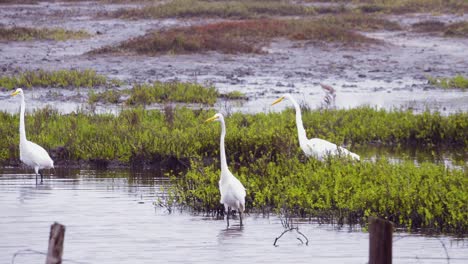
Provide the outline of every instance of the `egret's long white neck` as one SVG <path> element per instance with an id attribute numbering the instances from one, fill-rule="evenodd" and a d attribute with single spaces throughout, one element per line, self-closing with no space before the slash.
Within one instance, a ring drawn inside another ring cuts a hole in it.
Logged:
<path id="1" fill-rule="evenodd" d="M 223 119 L 220 119 L 221 127 L 222 132 L 221 130 L 220 145 L 220 151 L 221 167 L 221 171 L 229 170 L 228 169 L 227 162 L 226 158 L 225 147 L 224 139 L 226 134 L 226 130 L 225 123 Z"/>
<path id="2" fill-rule="evenodd" d="M 26 137 L 25 124 L 24 118 L 25 120 L 24 114 L 25 116 L 25 100 L 23 95 L 21 95 L 21 99 L 20 114 L 20 124 L 19 128 L 20 138 L 20 143 L 23 142 L 27 141 Z"/>
<path id="3" fill-rule="evenodd" d="M 296 122 L 298 133 L 299 142 L 301 145 L 304 144 L 307 139 L 306 132 L 304 128 L 302 119 L 301 110 L 299 105 L 292 97 L 290 98 L 289 98 L 293 104 L 295 108 L 296 114 Z"/>

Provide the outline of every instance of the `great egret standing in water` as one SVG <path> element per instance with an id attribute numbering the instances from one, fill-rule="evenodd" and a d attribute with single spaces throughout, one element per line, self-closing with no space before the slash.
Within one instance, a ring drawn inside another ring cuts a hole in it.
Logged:
<path id="1" fill-rule="evenodd" d="M 221 196 L 220 202 L 224 205 L 227 217 L 227 227 L 229 227 L 229 214 L 231 210 L 238 210 L 240 219 L 240 226 L 242 226 L 242 214 L 245 208 L 245 200 L 246 192 L 244 187 L 240 181 L 229 171 L 226 158 L 224 141 L 226 130 L 224 118 L 220 112 L 211 117 L 204 122 L 220 121 L 222 130 L 221 132 L 220 143 L 221 172 L 219 184 L 219 188 Z"/>
<path id="2" fill-rule="evenodd" d="M 335 144 L 325 140 L 317 138 L 308 139 L 303 125 L 301 111 L 299 105 L 290 94 L 284 94 L 284 95 L 272 103 L 272 105 L 279 103 L 285 99 L 290 100 L 293 104 L 295 108 L 296 116 L 296 123 L 298 132 L 298 136 L 301 149 L 303 150 L 306 156 L 311 157 L 311 156 L 323 161 L 327 156 L 349 156 L 356 160 L 360 160 L 360 156 L 342 147 L 340 147 Z"/>
<path id="3" fill-rule="evenodd" d="M 19 95 L 21 99 L 20 116 L 20 126 L 19 124 L 20 142 L 19 146 L 20 148 L 20 160 L 27 165 L 34 168 L 36 175 L 36 183 L 37 181 L 37 175 L 40 174 L 42 183 L 43 179 L 43 174 L 42 169 L 54 168 L 53 161 L 50 157 L 46 150 L 37 144 L 33 142 L 27 140 L 26 136 L 24 116 L 25 112 L 25 103 L 23 89 L 19 88 L 10 95 L 14 96 Z"/>

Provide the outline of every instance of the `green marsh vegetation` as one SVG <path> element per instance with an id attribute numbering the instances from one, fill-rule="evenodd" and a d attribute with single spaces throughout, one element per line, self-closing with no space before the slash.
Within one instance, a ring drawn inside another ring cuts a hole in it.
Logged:
<path id="1" fill-rule="evenodd" d="M 9 76 L 0 76 L 0 87 L 8 89 L 13 89 L 21 86 L 24 89 L 35 87 L 73 88 L 85 87 L 92 88 L 105 86 L 110 87 L 115 86 L 119 86 L 123 83 L 114 79 L 109 80 L 107 77 L 98 74 L 93 70 L 89 69 L 81 70 L 68 70 L 48 71 L 40 69 L 35 71 L 22 71 L 15 75 Z"/>
<path id="2" fill-rule="evenodd" d="M 450 78 L 440 78 L 428 77 L 429 83 L 433 85 L 441 87 L 445 89 L 461 89 L 463 90 L 468 89 L 468 79 L 465 77 L 461 75 L 457 75 L 457 76 Z"/>
<path id="3" fill-rule="evenodd" d="M 398 226 L 410 229 L 419 228 L 430 228 L 438 231 L 462 233 L 467 231 L 468 178 L 465 169 L 448 169 L 443 165 L 424 163 L 415 165 L 413 161 L 404 161 L 395 164 L 381 157 L 375 162 L 353 162 L 339 159 L 320 162 L 305 158 L 298 146 L 294 112 L 290 109 L 279 113 L 242 114 L 237 112 L 227 118 L 226 148 L 230 167 L 248 189 L 248 208 L 252 211 L 274 212 L 285 209 L 297 215 L 315 217 L 325 221 L 360 223 L 369 215 L 378 215 L 394 221 Z M 169 194 L 181 203 L 201 211 L 215 211 L 219 206 L 218 192 L 219 168 L 219 128 L 205 125 L 203 121 L 212 115 L 213 111 L 166 107 L 163 111 L 148 110 L 137 108 L 122 111 L 119 115 L 78 113 L 63 115 L 52 109 L 42 109 L 26 116 L 28 138 L 47 149 L 57 164 L 80 162 L 103 165 L 118 164 L 142 168 L 156 166 L 162 163 L 169 169 L 184 167 L 186 171 L 172 178 L 176 185 Z M 441 146 L 453 146 L 466 149 L 468 145 L 468 113 L 461 113 L 445 116 L 435 113 L 414 114 L 409 111 L 386 111 L 363 107 L 349 110 L 311 110 L 303 112 L 303 119 L 309 137 L 315 136 L 341 144 L 345 143 L 352 152 L 354 146 L 375 142 L 386 145 L 415 146 L 428 149 Z M 18 114 L 13 115 L 2 112 L 0 116 L 0 131 L 5 138 L 0 143 L 0 159 L 3 164 L 15 164 L 19 161 L 18 141 Z"/>
<path id="4" fill-rule="evenodd" d="M 62 28 L 38 28 L 16 27 L 8 27 L 0 26 L 0 41 L 21 41 L 44 40 L 51 40 L 58 41 L 73 40 L 89 38 L 93 36 L 87 32 L 83 30 L 76 31 L 66 30 Z"/>
<path id="5" fill-rule="evenodd" d="M 185 158 L 199 155 L 214 157 L 218 155 L 219 130 L 204 126 L 203 121 L 214 113 L 210 111 L 181 108 L 167 108 L 163 112 L 138 108 L 124 110 L 118 115 L 96 115 L 88 113 L 79 113 L 64 115 L 48 108 L 27 115 L 26 123 L 28 135 L 31 139 L 47 149 L 65 148 L 70 155 L 68 160 L 91 160 L 118 161 L 124 164 L 131 165 L 133 161 L 151 162 L 154 157 L 166 157 Z M 316 110 L 303 112 L 303 120 L 309 137 L 319 137 L 341 145 L 345 145 L 352 151 L 354 147 L 371 143 L 386 146 L 413 146 L 430 149 L 444 146 L 461 149 L 466 149 L 468 145 L 468 113 L 460 113 L 444 116 L 438 113 L 425 112 L 421 114 L 414 114 L 410 111 L 386 111 L 363 107 L 349 110 Z M 295 155 L 300 152 L 298 146 L 294 112 L 289 110 L 280 113 L 234 114 L 227 119 L 228 133 L 226 145 L 232 155 L 231 161 L 243 163 L 260 158 L 269 153 L 272 157 L 285 152 Z M 5 139 L 0 144 L 0 160 L 5 161 L 18 157 L 16 152 L 10 153 L 6 150 L 11 148 L 16 149 L 18 137 L 17 133 L 18 115 L 1 113 L 1 131 Z"/>
<path id="6" fill-rule="evenodd" d="M 316 19 L 261 19 L 238 21 L 228 21 L 196 26 L 174 28 L 163 31 L 157 31 L 125 41 L 115 46 L 108 46 L 92 51 L 91 54 L 128 52 L 149 55 L 169 54 L 192 53 L 214 51 L 225 53 L 262 53 L 262 48 L 267 45 L 276 38 L 284 38 L 295 41 L 334 42 L 349 45 L 356 45 L 366 43 L 377 43 L 377 41 L 356 32 L 355 30 L 374 30 L 379 29 L 396 30 L 400 29 L 399 24 L 370 15 L 348 14 L 339 16 L 326 16 Z"/>
<path id="7" fill-rule="evenodd" d="M 346 223 L 365 225 L 368 216 L 377 216 L 393 221 L 397 226 L 411 230 L 423 228 L 438 232 L 466 233 L 468 228 L 468 194 L 468 179 L 466 171 L 458 169 L 447 169 L 442 165 L 423 163 L 417 166 L 411 161 L 394 164 L 385 159 L 380 159 L 375 162 L 353 162 L 348 160 L 332 159 L 322 162 L 311 159 L 304 161 L 300 157 L 279 155 L 274 158 L 265 156 L 237 166 L 231 166 L 235 174 L 247 189 L 246 207 L 255 212 L 279 212 L 287 210 L 289 214 L 304 217 L 317 217 L 319 221 L 327 223 L 333 222 L 341 225 Z M 210 213 L 219 210 L 219 191 L 217 187 L 220 172 L 218 163 L 206 166 L 199 163 L 193 164 L 188 172 L 172 179 L 175 184 L 169 197 L 177 198 L 178 202 L 196 210 Z"/>

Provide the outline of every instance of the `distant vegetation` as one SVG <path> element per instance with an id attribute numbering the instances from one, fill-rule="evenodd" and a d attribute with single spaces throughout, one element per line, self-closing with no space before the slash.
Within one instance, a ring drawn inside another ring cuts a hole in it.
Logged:
<path id="1" fill-rule="evenodd" d="M 429 83 L 447 89 L 455 88 L 464 90 L 468 88 L 468 79 L 461 75 L 458 75 L 452 78 L 438 78 L 428 77 Z"/>
<path id="2" fill-rule="evenodd" d="M 190 0 L 173 0 L 167 2 L 147 5 L 141 8 L 121 9 L 111 14 L 113 17 L 138 19 L 180 17 L 178 18 L 195 17 L 209 17 L 232 18 L 253 18 L 264 15 L 276 15 L 287 16 L 308 15 L 315 14 L 315 9 L 312 7 L 308 7 L 288 1 L 281 1 L 277 0 L 273 1 L 256 0 L 250 1 L 245 0 L 229 1 L 212 1 Z"/>
<path id="3" fill-rule="evenodd" d="M 373 30 L 380 29 L 395 30 L 400 28 L 398 24 L 372 16 L 351 14 L 336 17 L 332 16 L 326 16 L 319 19 L 297 19 L 283 20 L 269 19 L 219 22 L 206 25 L 175 28 L 151 33 L 125 41 L 116 46 L 107 46 L 94 51 L 91 53 L 135 52 L 139 54 L 155 55 L 169 53 L 188 53 L 212 51 L 217 51 L 225 53 L 262 53 L 262 47 L 269 44 L 275 38 L 287 38 L 291 40 L 304 40 L 318 42 L 336 42 L 351 45 L 376 42 L 376 40 L 368 38 L 354 31 L 357 30 Z"/>
<path id="4" fill-rule="evenodd" d="M 20 41 L 43 40 L 48 40 L 63 41 L 71 39 L 80 39 L 89 38 L 92 36 L 87 32 L 82 30 L 78 31 L 74 31 L 66 30 L 62 28 L 38 28 L 16 27 L 8 27 L 0 26 L 0 41 Z"/>
<path id="5" fill-rule="evenodd" d="M 0 76 L 0 87 L 8 89 L 12 89 L 20 87 L 25 89 L 35 87 L 44 87 L 67 88 L 85 87 L 92 88 L 96 87 L 121 85 L 121 82 L 117 80 L 108 80 L 105 76 L 97 74 L 94 70 L 87 69 L 85 70 L 69 70 L 47 71 L 43 70 L 29 71 L 22 71 L 13 76 Z"/>
<path id="6" fill-rule="evenodd" d="M 412 25 L 412 27 L 415 31 L 424 32 L 441 32 L 444 36 L 451 37 L 468 37 L 468 22 L 464 21 L 450 24 L 447 25 L 441 21 L 433 20 L 424 21 L 418 22 Z"/>
<path id="7" fill-rule="evenodd" d="M 391 1 L 383 0 L 337 0 L 341 2 L 346 2 L 361 3 L 358 8 L 364 12 L 381 12 L 397 14 L 413 13 L 426 12 L 451 12 L 455 13 L 468 11 L 468 2 L 464 1 L 456 0 L 395 0 Z"/>

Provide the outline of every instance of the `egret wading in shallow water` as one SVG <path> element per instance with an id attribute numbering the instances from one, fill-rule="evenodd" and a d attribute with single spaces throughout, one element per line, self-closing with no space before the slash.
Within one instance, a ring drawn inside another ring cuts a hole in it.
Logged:
<path id="1" fill-rule="evenodd" d="M 23 90 L 19 88 L 10 95 L 14 96 L 19 95 L 21 99 L 19 132 L 20 134 L 20 141 L 19 145 L 20 149 L 20 160 L 27 165 L 34 168 L 36 175 L 36 183 L 37 181 L 37 175 L 40 174 L 42 183 L 43 179 L 43 174 L 42 169 L 54 168 L 53 161 L 50 157 L 46 150 L 37 144 L 33 142 L 27 140 L 26 136 L 24 116 L 25 112 L 25 102 Z"/>
<path id="2" fill-rule="evenodd" d="M 279 103 L 285 99 L 290 100 L 293 104 L 295 108 L 296 116 L 296 123 L 298 132 L 298 136 L 301 149 L 303 150 L 306 156 L 310 157 L 314 157 L 319 160 L 323 161 L 327 156 L 349 156 L 356 160 L 360 160 L 360 156 L 342 147 L 340 147 L 335 144 L 325 140 L 317 138 L 308 139 L 303 125 L 301 111 L 299 105 L 290 94 L 286 94 L 281 97 L 272 103 L 272 105 Z"/>
<path id="3" fill-rule="evenodd" d="M 223 115 L 221 113 L 217 113 L 212 117 L 206 120 L 205 122 L 219 121 L 221 123 L 220 150 L 221 168 L 221 172 L 219 184 L 219 188 L 221 196 L 220 203 L 223 204 L 226 212 L 227 222 L 227 227 L 229 227 L 229 214 L 231 210 L 236 210 L 239 212 L 240 222 L 240 226 L 243 226 L 242 219 L 242 214 L 245 208 L 245 200 L 246 192 L 244 187 L 240 181 L 230 172 L 227 165 L 224 140 L 226 132 L 226 129 Z"/>

